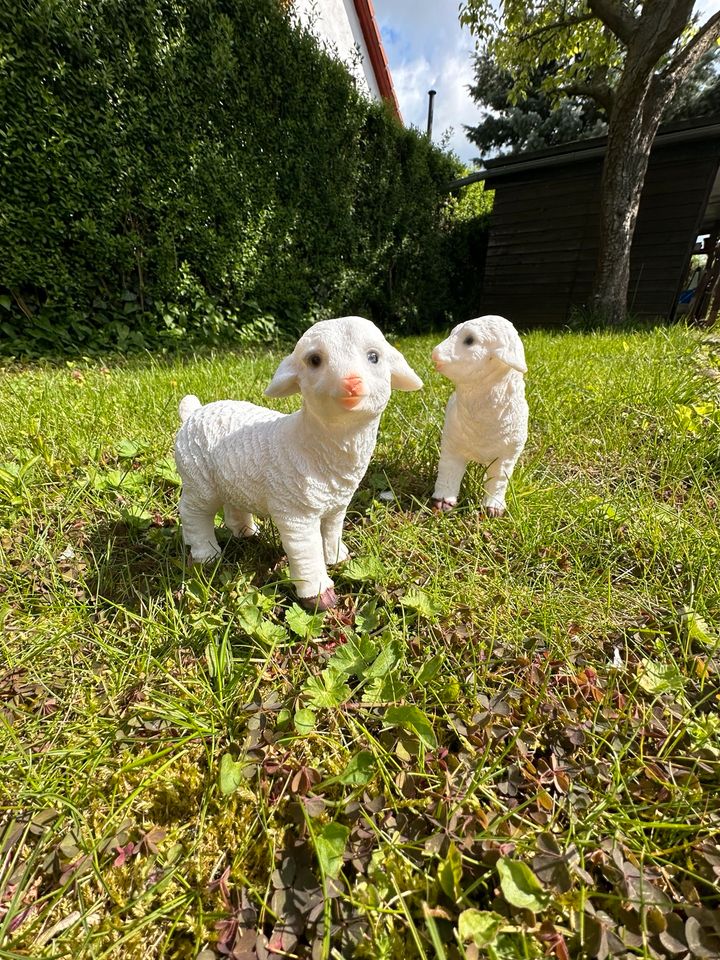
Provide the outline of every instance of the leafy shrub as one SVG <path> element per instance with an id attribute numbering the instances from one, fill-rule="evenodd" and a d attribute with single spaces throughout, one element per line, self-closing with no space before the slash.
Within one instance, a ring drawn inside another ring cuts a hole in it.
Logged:
<path id="1" fill-rule="evenodd" d="M 0 8 L 0 213 L 0 328 L 6 350 L 34 353 L 114 344 L 122 348 L 157 343 L 290 334 L 317 317 L 363 310 L 388 328 L 416 329 L 452 314 L 452 289 L 443 259 L 446 250 L 445 185 L 457 174 L 457 164 L 415 131 L 405 130 L 383 105 L 369 103 L 358 93 L 345 67 L 320 50 L 314 38 L 290 21 L 278 0 L 11 0 Z"/>
<path id="2" fill-rule="evenodd" d="M 453 196 L 448 199 L 445 210 L 446 228 L 443 258 L 448 284 L 452 294 L 452 311 L 458 322 L 477 316 L 480 312 L 480 304 L 488 239 L 488 224 L 494 201 L 494 191 L 485 190 L 484 182 L 480 181 L 465 187 L 459 196 Z"/>

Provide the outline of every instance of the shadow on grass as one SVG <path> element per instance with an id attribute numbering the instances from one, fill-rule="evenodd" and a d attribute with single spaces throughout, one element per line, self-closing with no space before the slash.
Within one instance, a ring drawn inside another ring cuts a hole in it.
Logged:
<path id="1" fill-rule="evenodd" d="M 612 324 L 603 321 L 596 311 L 591 308 L 575 307 L 569 317 L 556 323 L 545 323 L 531 324 L 518 322 L 514 324 L 522 335 L 538 331 L 554 334 L 592 335 L 597 334 L 616 334 L 620 336 L 644 332 L 648 333 L 656 329 L 669 328 L 683 322 L 681 318 L 675 322 L 663 317 L 640 317 L 629 314 L 622 323 Z"/>
<path id="2" fill-rule="evenodd" d="M 88 589 L 96 599 L 98 608 L 108 607 L 129 609 L 134 612 L 145 612 L 151 603 L 169 595 L 179 598 L 186 584 L 197 572 L 182 541 L 180 528 L 176 521 L 168 521 L 140 530 L 120 521 L 106 521 L 97 527 L 87 543 L 87 549 L 94 558 L 94 562 L 86 577 Z M 216 564 L 206 564 L 201 568 L 208 580 L 223 584 L 229 578 L 250 579 L 259 587 L 277 578 L 285 557 L 272 525 L 263 522 L 259 536 L 246 539 L 235 538 L 223 527 L 217 527 L 218 540 L 222 549 L 222 556 Z"/>
<path id="3" fill-rule="evenodd" d="M 350 511 L 366 508 L 369 503 L 376 499 L 385 499 L 380 495 L 389 491 L 394 494 L 396 505 L 403 510 L 415 512 L 419 505 L 428 502 L 434 487 L 436 466 L 407 459 L 406 451 L 400 447 L 397 456 L 381 456 L 373 458 L 366 475 L 351 502 Z"/>

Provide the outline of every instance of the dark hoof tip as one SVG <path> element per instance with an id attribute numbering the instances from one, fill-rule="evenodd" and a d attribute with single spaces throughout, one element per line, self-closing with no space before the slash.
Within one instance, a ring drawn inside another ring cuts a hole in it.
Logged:
<path id="1" fill-rule="evenodd" d="M 490 518 L 502 518 L 505 514 L 505 509 L 497 507 L 485 506 L 480 511 L 481 515 Z"/>
<path id="2" fill-rule="evenodd" d="M 338 599 L 334 590 L 331 586 L 317 596 L 311 597 L 299 598 L 299 602 L 305 609 L 313 611 L 323 612 L 333 608 L 337 605 Z"/>
<path id="3" fill-rule="evenodd" d="M 432 511 L 438 513 L 447 513 L 452 511 L 456 505 L 446 500 L 432 498 L 431 503 Z"/>

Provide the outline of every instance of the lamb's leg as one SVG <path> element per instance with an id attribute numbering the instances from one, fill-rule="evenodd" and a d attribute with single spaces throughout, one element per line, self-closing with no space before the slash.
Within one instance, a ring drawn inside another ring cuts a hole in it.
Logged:
<path id="1" fill-rule="evenodd" d="M 179 512 L 181 520 L 183 541 L 190 547 L 193 562 L 204 562 L 214 559 L 220 555 L 221 551 L 215 535 L 214 520 L 218 505 L 194 497 L 187 491 L 183 490 L 179 504 Z"/>
<path id="2" fill-rule="evenodd" d="M 515 459 L 498 459 L 487 467 L 484 484 L 485 494 L 483 501 L 484 513 L 489 517 L 501 517 L 506 511 L 506 494 L 508 486 L 515 464 Z"/>
<path id="3" fill-rule="evenodd" d="M 342 563 L 349 558 L 349 550 L 342 540 L 342 531 L 346 510 L 342 509 L 323 518 L 321 522 L 321 528 L 325 561 L 327 565 Z"/>
<path id="4" fill-rule="evenodd" d="M 246 538 L 251 537 L 257 534 L 258 528 L 251 513 L 239 510 L 230 504 L 225 504 L 223 509 L 224 517 L 224 523 L 234 536 Z"/>
<path id="5" fill-rule="evenodd" d="M 441 448 L 437 479 L 432 497 L 432 505 L 434 510 L 441 512 L 448 512 L 456 506 L 462 480 L 468 463 L 466 458 L 457 454 Z"/>
<path id="6" fill-rule="evenodd" d="M 324 558 L 323 542 L 319 518 L 307 519 L 273 517 L 279 532 L 289 563 L 290 575 L 301 603 L 308 608 L 323 610 L 333 607 L 337 600 L 333 587 L 333 581 L 328 576 Z"/>

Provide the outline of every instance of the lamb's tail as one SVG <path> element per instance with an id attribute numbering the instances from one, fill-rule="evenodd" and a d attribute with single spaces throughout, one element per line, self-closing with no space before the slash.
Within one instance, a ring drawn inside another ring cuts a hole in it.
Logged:
<path id="1" fill-rule="evenodd" d="M 187 395 L 180 401 L 179 408 L 179 414 L 181 422 L 184 423 L 191 415 L 195 410 L 199 409 L 202 405 L 198 398 L 193 395 Z"/>

